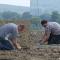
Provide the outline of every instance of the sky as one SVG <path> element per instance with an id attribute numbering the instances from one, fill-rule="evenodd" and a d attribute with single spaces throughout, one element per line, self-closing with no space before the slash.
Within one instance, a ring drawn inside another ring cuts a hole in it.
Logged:
<path id="1" fill-rule="evenodd" d="M 19 6 L 28 6 L 29 8 L 30 4 L 30 0 L 0 0 L 0 4 L 6 4 Z"/>

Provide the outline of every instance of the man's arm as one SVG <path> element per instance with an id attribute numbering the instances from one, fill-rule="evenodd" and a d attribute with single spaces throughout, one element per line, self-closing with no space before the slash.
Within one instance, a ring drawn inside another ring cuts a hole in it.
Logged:
<path id="1" fill-rule="evenodd" d="M 11 36 L 11 40 L 13 44 L 16 48 L 17 49 L 21 49 L 21 47 L 19 43 L 17 41 L 18 31 L 17 27 L 13 27 L 13 28 L 10 38 Z"/>
<path id="2" fill-rule="evenodd" d="M 18 43 L 16 38 L 14 38 L 11 40 L 16 49 L 21 49 L 21 47 L 19 43 Z"/>
<path id="3" fill-rule="evenodd" d="M 49 38 L 50 34 L 51 33 L 46 33 L 46 31 L 43 37 L 43 42 L 47 42 Z"/>
<path id="4" fill-rule="evenodd" d="M 48 26 L 48 28 L 45 28 L 45 32 L 43 38 L 42 37 L 43 43 L 48 42 L 49 37 L 51 32 L 51 30 Z"/>

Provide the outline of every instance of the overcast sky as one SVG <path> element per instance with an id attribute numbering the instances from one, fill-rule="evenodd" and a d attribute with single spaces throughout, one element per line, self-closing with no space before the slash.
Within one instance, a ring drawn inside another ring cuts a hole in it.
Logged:
<path id="1" fill-rule="evenodd" d="M 30 0 L 0 0 L 0 4 L 7 4 L 20 6 L 30 6 Z"/>

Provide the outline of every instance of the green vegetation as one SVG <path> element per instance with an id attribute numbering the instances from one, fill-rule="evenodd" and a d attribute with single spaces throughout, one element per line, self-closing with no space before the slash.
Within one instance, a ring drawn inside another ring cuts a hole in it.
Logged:
<path id="1" fill-rule="evenodd" d="M 0 14 L 0 26 L 1 24 L 10 23 L 15 23 L 19 24 L 17 23 L 23 20 L 26 21 L 24 20 L 28 20 L 25 22 L 29 21 L 31 23 L 29 27 L 29 30 L 41 30 L 42 27 L 41 26 L 40 21 L 44 19 L 51 21 L 57 22 L 60 23 L 60 13 L 58 11 L 54 11 L 50 14 L 42 14 L 41 16 L 37 17 L 33 17 L 29 12 L 25 12 L 21 15 L 15 12 L 14 12 L 6 11 L 8 12 L 4 12 Z"/>

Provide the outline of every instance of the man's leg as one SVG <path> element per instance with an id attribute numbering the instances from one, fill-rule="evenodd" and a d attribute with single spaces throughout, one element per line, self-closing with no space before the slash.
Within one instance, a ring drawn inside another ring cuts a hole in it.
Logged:
<path id="1" fill-rule="evenodd" d="M 5 39 L 0 38 L 0 50 L 14 50 L 14 48 L 10 43 L 8 40 L 3 40 Z"/>
<path id="2" fill-rule="evenodd" d="M 51 40 L 51 43 L 54 44 L 60 44 L 60 35 L 54 35 Z"/>
<path id="3" fill-rule="evenodd" d="M 3 42 L 4 47 L 8 50 L 14 50 L 14 48 L 10 43 L 8 40 L 5 40 L 4 44 Z"/>
<path id="4" fill-rule="evenodd" d="M 50 36 L 48 40 L 48 44 L 51 45 L 49 44 L 53 44 L 53 38 L 52 40 L 53 36 L 51 33 Z"/>
<path id="5" fill-rule="evenodd" d="M 56 44 L 60 44 L 60 35 L 56 35 L 58 36 L 55 36 L 55 41 L 54 39 L 55 43 Z"/>

